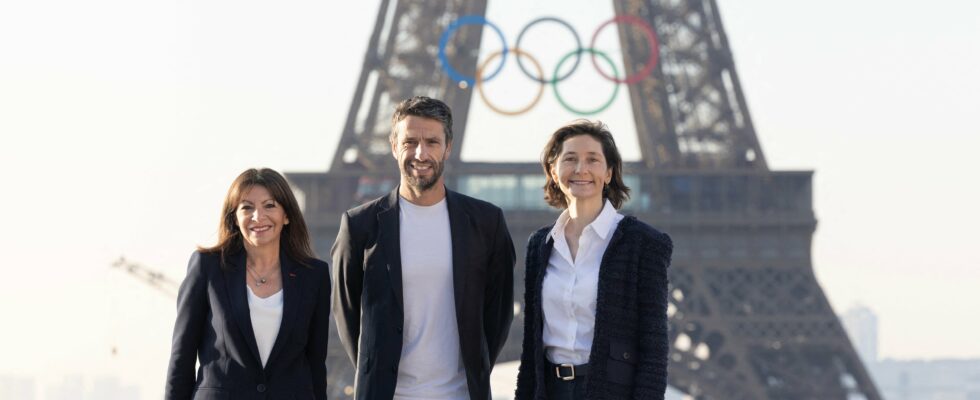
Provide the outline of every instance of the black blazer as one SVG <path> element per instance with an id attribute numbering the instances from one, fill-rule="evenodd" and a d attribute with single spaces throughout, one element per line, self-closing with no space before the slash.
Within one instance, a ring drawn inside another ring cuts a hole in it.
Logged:
<path id="1" fill-rule="evenodd" d="M 334 265 L 333 273 L 336 287 L 333 307 L 341 341 L 356 369 L 355 398 L 390 400 L 394 395 L 402 346 L 402 330 L 404 322 L 400 252 L 398 191 L 396 187 L 390 194 L 348 211 L 342 217 L 338 235 L 331 252 Z M 490 399 L 489 376 L 493 365 L 506 339 L 513 316 L 513 270 L 515 259 L 513 244 L 500 209 L 492 204 L 447 190 L 447 203 L 451 232 L 454 293 L 461 354 L 466 373 L 467 387 L 472 400 Z"/>
<path id="2" fill-rule="evenodd" d="M 600 264 L 594 337 L 589 359 L 589 374 L 585 376 L 586 399 L 663 399 L 666 387 L 668 344 L 667 307 L 667 273 L 672 251 L 672 243 L 669 236 L 628 215 L 618 225 L 603 256 Z M 526 260 L 525 301 L 526 307 L 523 348 L 516 395 L 517 400 L 536 399 L 547 399 L 544 379 L 553 378 L 555 371 L 544 368 L 545 358 L 542 337 L 543 321 L 541 296 L 543 280 L 554 242 L 548 235 L 552 226 L 538 230 L 530 236 Z"/>
<path id="3" fill-rule="evenodd" d="M 326 360 L 328 341 L 330 288 L 328 264 L 320 260 L 309 260 L 310 269 L 281 254 L 280 261 L 283 285 L 283 309 L 282 324 L 266 365 L 262 367 L 250 319 L 246 289 L 245 254 L 243 250 L 230 258 L 229 269 L 221 269 L 218 253 L 193 253 L 189 262 L 187 275 L 179 290 L 177 313 L 165 392 L 166 400 L 293 399 L 326 399 Z M 195 378 L 195 363 L 198 359 L 201 364 Z"/>

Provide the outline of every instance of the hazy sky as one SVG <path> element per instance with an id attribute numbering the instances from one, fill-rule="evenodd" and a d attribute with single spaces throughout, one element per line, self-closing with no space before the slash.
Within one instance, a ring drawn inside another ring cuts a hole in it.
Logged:
<path id="1" fill-rule="evenodd" d="M 0 165 L 8 178 L 0 200 L 3 221 L 0 308 L 4 327 L 0 342 L 0 374 L 37 376 L 46 383 L 68 374 L 111 374 L 144 387 L 144 398 L 156 397 L 162 387 L 174 315 L 174 302 L 108 265 L 121 254 L 180 279 L 194 245 L 213 243 L 221 199 L 231 180 L 246 167 L 267 166 L 283 171 L 325 171 L 332 155 L 347 113 L 378 3 L 311 1 L 276 2 L 189 0 L 144 2 L 124 0 L 40 1 L 0 3 Z M 814 191 L 818 225 L 814 245 L 814 270 L 838 313 L 859 302 L 879 313 L 881 357 L 899 358 L 980 357 L 980 277 L 978 252 L 980 132 L 976 118 L 980 104 L 980 3 L 966 0 L 910 1 L 887 0 L 800 2 L 768 0 L 718 0 L 741 80 L 765 154 L 774 170 L 815 170 Z M 539 107 L 522 118 L 510 119 L 493 113 L 475 97 L 462 156 L 470 160 L 534 160 L 547 132 L 575 116 L 562 111 L 548 92 Z M 523 24 L 535 16 L 554 15 L 569 19 L 586 40 L 597 24 L 613 16 L 610 3 L 591 0 L 542 0 L 529 9 L 517 0 L 492 1 L 487 12 L 512 42 Z M 612 127 L 629 159 L 638 155 L 624 89 L 602 119 Z M 509 63 L 497 86 L 487 85 L 487 94 L 503 106 L 518 106 L 533 90 Z M 585 74 L 561 88 L 581 108 L 599 103 L 589 92 L 605 97 L 612 87 Z M 553 29 L 555 41 L 573 46 L 558 28 L 541 28 L 541 37 Z M 558 53 L 542 51 L 542 64 L 552 69 Z M 602 40 L 616 46 L 611 29 Z M 499 42 L 485 42 L 484 55 Z"/>

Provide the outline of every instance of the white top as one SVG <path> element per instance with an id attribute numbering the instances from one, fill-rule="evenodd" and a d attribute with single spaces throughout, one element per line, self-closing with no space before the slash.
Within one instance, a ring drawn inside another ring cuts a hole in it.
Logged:
<path id="1" fill-rule="evenodd" d="M 461 358 L 454 295 L 452 252 L 452 242 L 447 204 L 445 198 L 433 206 L 417 206 L 400 197 L 400 248 L 404 312 L 403 342 L 394 400 L 423 399 L 468 399 L 465 371 Z"/>
<path id="2" fill-rule="evenodd" d="M 262 298 L 254 294 L 251 288 L 246 285 L 248 294 L 248 302 L 251 322 L 263 368 L 268 359 L 280 329 L 283 309 L 283 292 L 281 289 L 274 294 L 266 298 Z"/>
<path id="3" fill-rule="evenodd" d="M 593 340 L 600 263 L 618 223 L 624 218 L 607 200 L 601 212 L 583 231 L 580 237 L 577 255 L 573 260 L 564 232 L 569 216 L 567 208 L 559 217 L 549 235 L 554 239 L 553 250 L 548 261 L 542 287 L 543 329 L 543 342 L 547 359 L 554 363 L 569 363 L 578 365 L 588 363 Z"/>

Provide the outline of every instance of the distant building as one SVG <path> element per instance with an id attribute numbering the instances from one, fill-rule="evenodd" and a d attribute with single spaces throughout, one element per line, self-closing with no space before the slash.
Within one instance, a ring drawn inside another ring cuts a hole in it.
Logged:
<path id="1" fill-rule="evenodd" d="M 43 400 L 137 400 L 141 398 L 140 388 L 136 385 L 124 384 L 115 376 L 101 376 L 90 379 L 77 375 L 66 376 L 61 382 L 45 385 Z M 36 400 L 33 390 L 28 396 L 16 396 L 8 397 L 2 390 L 4 384 L 0 377 L 0 400 Z"/>
<path id="2" fill-rule="evenodd" d="M 856 305 L 845 312 L 841 319 L 851 341 L 859 356 L 866 366 L 870 367 L 878 360 L 878 320 L 876 315 L 870 308 L 860 305 Z"/>
<path id="3" fill-rule="evenodd" d="M 101 377 L 93 380 L 93 384 L 92 389 L 88 398 L 92 400 L 138 400 L 140 396 L 139 388 L 132 385 L 122 385 L 117 377 Z"/>
<path id="4" fill-rule="evenodd" d="M 883 398 L 891 400 L 980 400 L 980 359 L 903 360 L 885 359 L 879 361 L 877 348 L 878 336 L 878 320 L 876 314 L 868 307 L 857 305 L 846 311 L 841 317 L 844 326 L 853 345 L 872 376 Z"/>
<path id="5" fill-rule="evenodd" d="M 871 369 L 874 378 L 883 397 L 890 400 L 980 400 L 980 359 L 950 359 L 926 361 L 922 360 L 898 360 L 886 359 L 876 363 Z"/>
<path id="6" fill-rule="evenodd" d="M 35 400 L 36 396 L 35 389 L 35 379 L 29 378 L 4 375 L 0 377 L 0 399 L 7 400 Z"/>
<path id="7" fill-rule="evenodd" d="M 66 376 L 61 383 L 55 384 L 47 385 L 45 389 L 45 400 L 77 400 L 83 397 L 85 387 L 83 378 L 81 376 L 74 375 L 70 376 Z"/>

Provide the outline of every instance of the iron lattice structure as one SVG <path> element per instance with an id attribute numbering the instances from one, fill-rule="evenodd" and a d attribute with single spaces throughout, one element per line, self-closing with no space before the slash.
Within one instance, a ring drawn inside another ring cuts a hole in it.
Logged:
<path id="1" fill-rule="evenodd" d="M 659 52 L 659 62 L 651 75 L 628 87 L 642 160 L 626 164 L 626 181 L 634 193 L 624 210 L 661 228 L 672 235 L 676 247 L 670 275 L 670 385 L 698 399 L 881 399 L 812 272 L 810 249 L 816 221 L 812 208 L 812 171 L 769 171 L 750 117 L 715 0 L 613 0 L 615 12 L 642 18 L 654 28 L 661 44 L 651 49 L 641 32 L 625 24 L 618 25 L 626 75 L 642 69 L 651 52 Z M 328 173 L 289 173 L 288 177 L 301 194 L 319 254 L 327 254 L 337 232 L 340 214 L 350 207 L 388 192 L 398 183 L 398 169 L 389 151 L 390 115 L 396 101 L 418 94 L 444 99 L 455 111 L 455 150 L 447 164 L 447 186 L 502 206 L 516 244 L 557 217 L 541 200 L 542 177 L 537 163 L 470 163 L 459 160 L 473 90 L 443 74 L 437 55 L 440 35 L 458 16 L 485 14 L 486 1 L 383 0 L 339 145 Z M 475 75 L 482 29 L 459 29 L 445 49 L 450 64 L 463 75 Z M 353 373 L 335 337 L 331 342 L 330 387 L 336 397 L 350 396 Z M 501 361 L 518 360 L 523 323 L 519 311 Z M 514 293 L 522 299 L 524 266 L 519 264 Z M 524 246 L 518 245 L 519 260 L 523 260 Z"/>

